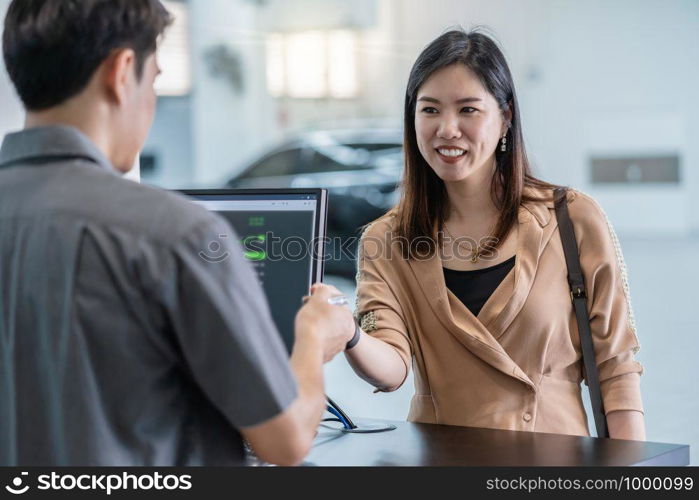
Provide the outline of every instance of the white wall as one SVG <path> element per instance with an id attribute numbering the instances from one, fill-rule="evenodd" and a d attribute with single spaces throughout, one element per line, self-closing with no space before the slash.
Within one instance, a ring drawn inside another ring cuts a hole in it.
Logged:
<path id="1" fill-rule="evenodd" d="M 194 183 L 216 182 L 242 158 L 249 156 L 258 148 L 260 143 L 273 142 L 275 132 L 267 127 L 273 120 L 271 102 L 266 96 L 263 38 L 255 28 L 256 7 L 250 2 L 239 0 L 198 0 L 189 2 L 193 67 L 194 71 L 194 87 L 192 97 L 192 122 Z M 241 57 L 245 90 L 238 94 L 224 79 L 213 76 L 204 56 L 208 49 L 217 45 L 223 45 Z"/>
<path id="2" fill-rule="evenodd" d="M 188 188 L 193 184 L 193 148 L 191 104 L 192 100 L 190 96 L 181 97 L 159 97 L 153 124 L 143 149 L 143 154 L 154 155 L 157 161 L 156 170 L 153 175 L 143 175 L 143 181 L 149 183 L 168 188 Z"/>
<path id="3" fill-rule="evenodd" d="M 696 172 L 699 161 L 699 144 L 690 140 L 699 130 L 693 117 L 699 112 L 699 102 L 690 98 L 699 83 L 699 3 L 691 1 L 551 2 L 552 15 L 549 68 L 541 90 L 545 101 L 543 127 L 531 131 L 535 147 L 552 178 L 587 188 L 600 201 L 621 232 L 681 233 L 699 228 L 699 221 L 689 209 L 689 200 L 699 195 L 699 185 Z M 633 187 L 594 189 L 587 184 L 586 159 L 591 153 L 667 153 L 676 153 L 680 156 L 682 185 L 675 187 Z"/>

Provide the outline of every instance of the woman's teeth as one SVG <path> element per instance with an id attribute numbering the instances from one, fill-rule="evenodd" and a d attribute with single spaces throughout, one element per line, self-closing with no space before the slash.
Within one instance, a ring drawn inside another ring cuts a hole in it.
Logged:
<path id="1" fill-rule="evenodd" d="M 452 157 L 457 157 L 462 155 L 466 153 L 466 151 L 461 149 L 447 149 L 441 148 L 437 150 L 441 155 Z"/>

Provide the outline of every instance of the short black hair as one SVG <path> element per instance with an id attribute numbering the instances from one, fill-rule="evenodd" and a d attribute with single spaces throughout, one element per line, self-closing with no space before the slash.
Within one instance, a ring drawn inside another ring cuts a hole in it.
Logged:
<path id="1" fill-rule="evenodd" d="M 76 95 L 84 89 L 101 63 L 116 49 L 129 48 L 134 50 L 136 57 L 136 77 L 142 77 L 145 60 L 155 51 L 158 39 L 173 19 L 159 0 L 13 0 L 8 8 L 3 31 L 3 54 L 8 73 L 26 110 L 38 111 L 55 106 Z"/>

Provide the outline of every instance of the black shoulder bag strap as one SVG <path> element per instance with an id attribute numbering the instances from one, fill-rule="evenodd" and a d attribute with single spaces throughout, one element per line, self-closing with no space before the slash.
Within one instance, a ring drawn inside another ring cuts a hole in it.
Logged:
<path id="1" fill-rule="evenodd" d="M 595 423 L 598 437 L 609 437 L 606 419 L 604 411 L 599 379 L 587 307 L 587 295 L 580 263 L 577 242 L 571 220 L 568 212 L 566 188 L 556 188 L 555 193 L 555 210 L 557 219 L 568 272 L 568 281 L 572 300 L 577 322 L 582 352 L 586 383 L 588 386 Z"/>

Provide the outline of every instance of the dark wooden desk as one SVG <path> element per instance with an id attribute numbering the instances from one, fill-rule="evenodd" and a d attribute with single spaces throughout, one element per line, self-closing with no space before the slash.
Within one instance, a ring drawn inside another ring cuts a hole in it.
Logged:
<path id="1" fill-rule="evenodd" d="M 388 432 L 369 434 L 349 434 L 321 427 L 316 438 L 313 448 L 305 461 L 305 465 L 334 466 L 627 466 L 634 465 L 657 466 L 683 466 L 689 464 L 689 445 L 682 445 L 622 440 L 602 439 L 588 437 L 499 430 L 391 421 L 398 429 Z M 361 426 L 361 422 L 390 422 L 365 419 L 355 422 Z"/>

